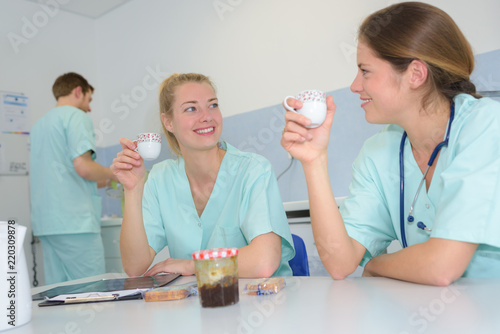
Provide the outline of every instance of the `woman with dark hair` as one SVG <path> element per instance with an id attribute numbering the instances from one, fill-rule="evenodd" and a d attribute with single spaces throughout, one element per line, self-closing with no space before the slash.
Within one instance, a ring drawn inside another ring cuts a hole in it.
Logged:
<path id="1" fill-rule="evenodd" d="M 350 90 L 360 95 L 366 119 L 370 123 L 390 125 L 366 141 L 354 164 L 349 196 L 338 210 L 329 183 L 327 148 L 329 134 L 336 108 L 331 97 L 327 98 L 328 112 L 326 120 L 319 128 L 307 129 L 309 120 L 296 113 L 286 112 L 282 146 L 302 163 L 308 187 L 313 232 L 319 253 L 326 268 L 334 279 L 342 279 L 353 272 L 360 264 L 364 266 L 364 276 L 382 276 L 425 284 L 445 286 L 462 276 L 477 277 L 500 277 L 500 103 L 478 96 L 470 77 L 475 63 L 471 47 L 453 20 L 443 11 L 433 6 L 418 2 L 406 2 L 393 5 L 374 13 L 364 20 L 359 30 L 357 56 L 358 72 Z M 404 249 L 391 254 L 384 254 L 392 240 L 399 240 Z M 301 108 L 300 102 L 289 98 L 289 106 Z"/>

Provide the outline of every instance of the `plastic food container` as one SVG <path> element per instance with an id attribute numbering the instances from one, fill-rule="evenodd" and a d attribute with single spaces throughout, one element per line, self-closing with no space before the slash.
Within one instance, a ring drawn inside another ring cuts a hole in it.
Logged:
<path id="1" fill-rule="evenodd" d="M 216 249 L 210 249 L 194 252 L 192 256 L 195 262 L 195 269 L 197 278 L 198 290 L 202 307 L 216 307 L 236 304 L 239 300 L 238 273 L 238 264 L 237 260 L 238 248 L 218 248 Z"/>

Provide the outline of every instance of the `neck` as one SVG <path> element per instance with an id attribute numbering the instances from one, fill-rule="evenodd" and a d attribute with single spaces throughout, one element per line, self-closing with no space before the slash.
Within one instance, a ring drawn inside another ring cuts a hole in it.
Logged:
<path id="1" fill-rule="evenodd" d="M 185 162 L 185 170 L 189 180 L 200 184 L 208 182 L 215 182 L 225 151 L 216 146 L 212 149 L 204 151 L 198 151 L 182 152 L 182 155 Z"/>
<path id="2" fill-rule="evenodd" d="M 74 99 L 69 96 L 64 96 L 66 97 L 60 97 L 57 101 L 56 107 L 65 106 L 70 106 L 77 107 L 77 103 L 74 100 Z"/>
<path id="3" fill-rule="evenodd" d="M 449 101 L 443 99 L 432 104 L 425 110 L 419 110 L 408 119 L 407 125 L 403 127 L 406 131 L 415 155 L 430 156 L 437 145 L 444 140 L 445 135 L 450 115 L 450 105 Z"/>

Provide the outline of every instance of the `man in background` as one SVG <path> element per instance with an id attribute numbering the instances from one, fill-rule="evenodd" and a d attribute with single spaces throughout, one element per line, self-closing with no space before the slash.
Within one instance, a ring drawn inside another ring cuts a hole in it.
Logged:
<path id="1" fill-rule="evenodd" d="M 57 78 L 52 89 L 58 105 L 36 122 L 31 131 L 30 138 L 31 148 L 30 161 L 31 219 L 34 235 L 39 237 L 42 243 L 45 279 L 45 284 L 51 284 L 105 273 L 104 252 L 100 231 L 101 197 L 97 195 L 97 185 L 103 186 L 110 180 L 116 180 L 110 169 L 95 162 L 95 136 L 92 120 L 88 114 L 91 110 L 90 105 L 94 89 L 85 78 L 76 73 L 66 73 Z"/>

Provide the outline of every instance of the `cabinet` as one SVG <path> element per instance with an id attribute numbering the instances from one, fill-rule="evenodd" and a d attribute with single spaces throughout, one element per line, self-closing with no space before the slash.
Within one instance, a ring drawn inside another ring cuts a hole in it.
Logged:
<path id="1" fill-rule="evenodd" d="M 104 246 L 106 273 L 120 273 L 124 272 L 121 260 L 120 245 L 120 234 L 122 218 L 103 218 L 101 221 L 101 233 Z M 169 257 L 168 247 L 167 247 L 157 254 L 152 264 L 153 265 L 159 262 L 163 261 Z"/>

